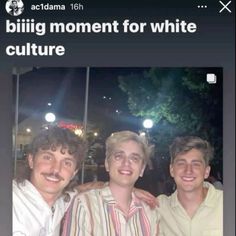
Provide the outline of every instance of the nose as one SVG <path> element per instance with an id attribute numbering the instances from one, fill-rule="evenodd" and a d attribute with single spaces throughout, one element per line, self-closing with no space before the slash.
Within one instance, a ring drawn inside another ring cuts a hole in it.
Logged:
<path id="1" fill-rule="evenodd" d="M 190 164 L 186 164 L 185 171 L 187 173 L 192 173 L 192 165 Z"/>
<path id="2" fill-rule="evenodd" d="M 131 163 L 131 161 L 129 157 L 125 156 L 122 160 L 122 164 L 125 165 L 130 165 Z"/>
<path id="3" fill-rule="evenodd" d="M 62 166 L 60 161 L 54 160 L 53 164 L 52 162 L 52 167 L 53 173 L 57 173 L 61 171 L 61 168 Z"/>

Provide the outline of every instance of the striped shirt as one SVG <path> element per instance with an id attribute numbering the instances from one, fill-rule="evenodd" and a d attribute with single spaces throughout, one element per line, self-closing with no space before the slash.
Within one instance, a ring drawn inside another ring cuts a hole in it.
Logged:
<path id="1" fill-rule="evenodd" d="M 114 198 L 111 193 L 110 189 L 108 186 L 101 189 L 91 190 L 76 196 L 65 216 L 62 235 L 65 236 L 132 236 L 157 236 L 158 221 L 156 211 L 157 210 L 151 210 L 146 204 L 135 197 L 133 193 L 132 198 L 132 202 L 129 211 L 128 216 L 125 216 L 123 212 L 119 208 Z"/>

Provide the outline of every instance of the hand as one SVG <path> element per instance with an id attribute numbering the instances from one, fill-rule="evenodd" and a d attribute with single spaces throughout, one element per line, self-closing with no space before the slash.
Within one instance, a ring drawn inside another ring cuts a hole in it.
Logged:
<path id="1" fill-rule="evenodd" d="M 134 188 L 134 193 L 136 196 L 138 198 L 143 201 L 151 207 L 149 208 L 153 208 L 152 209 L 159 205 L 157 198 L 150 193 L 144 190 L 140 189 Z"/>
<path id="2" fill-rule="evenodd" d="M 104 187 L 106 183 L 101 181 L 98 181 L 94 182 L 90 182 L 76 186 L 75 189 L 80 193 L 93 189 L 99 189 Z"/>

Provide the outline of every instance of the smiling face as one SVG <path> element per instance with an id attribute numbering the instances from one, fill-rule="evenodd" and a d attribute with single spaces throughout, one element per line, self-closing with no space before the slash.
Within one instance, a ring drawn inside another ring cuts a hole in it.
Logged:
<path id="1" fill-rule="evenodd" d="M 143 160 L 144 156 L 144 154 L 140 146 L 137 142 L 130 140 L 129 141 L 125 141 L 123 142 L 117 143 L 111 155 L 111 156 L 106 159 L 105 164 L 106 169 L 109 173 L 110 179 L 110 184 L 116 185 L 123 186 L 133 187 L 139 176 L 142 176 L 145 168 L 145 165 Z"/>
<path id="2" fill-rule="evenodd" d="M 31 174 L 30 181 L 35 187 L 46 201 L 48 202 L 49 199 L 55 199 L 62 193 L 63 189 L 67 186 L 70 181 L 75 175 L 77 173 L 76 166 L 76 161 L 73 156 L 68 153 L 67 149 L 65 149 L 61 153 L 61 147 L 57 147 L 56 151 L 49 150 L 45 150 L 39 149 L 35 156 L 29 155 L 28 158 L 29 165 L 31 169 Z"/>
<path id="3" fill-rule="evenodd" d="M 210 166 L 207 166 L 205 163 L 202 152 L 194 148 L 189 151 L 184 153 L 182 153 L 178 154 L 175 158 L 173 162 L 170 166 L 170 173 L 171 175 L 174 179 L 177 186 L 177 190 L 179 191 L 186 192 L 190 192 L 201 191 L 203 188 L 203 183 L 204 179 L 208 178 L 210 171 Z"/>

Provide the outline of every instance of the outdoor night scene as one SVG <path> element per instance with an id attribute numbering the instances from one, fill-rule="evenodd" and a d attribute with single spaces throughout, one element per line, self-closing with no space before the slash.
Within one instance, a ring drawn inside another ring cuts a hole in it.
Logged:
<path id="1" fill-rule="evenodd" d="M 157 195 L 163 193 L 170 195 L 175 189 L 174 183 L 169 174 L 169 145 L 176 136 L 187 135 L 196 135 L 209 141 L 214 148 L 215 152 L 212 164 L 212 173 L 216 174 L 220 181 L 223 182 L 222 170 L 223 156 L 223 73 L 222 68 L 189 68 L 139 67 L 97 67 L 55 68 L 37 67 L 27 68 L 22 67 L 13 70 L 13 149 L 14 171 L 20 171 L 20 166 L 24 163 L 27 146 L 33 137 L 40 129 L 44 129 L 51 125 L 56 125 L 71 129 L 78 135 L 86 138 L 88 142 L 88 150 L 85 162 L 78 175 L 78 183 L 83 183 L 91 181 L 107 181 L 108 177 L 104 167 L 105 152 L 104 147 L 105 139 L 113 132 L 124 130 L 130 130 L 147 136 L 148 140 L 155 148 L 150 162 L 146 168 L 143 178 L 138 179 L 136 186 Z"/>

